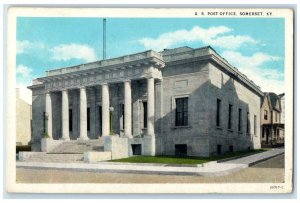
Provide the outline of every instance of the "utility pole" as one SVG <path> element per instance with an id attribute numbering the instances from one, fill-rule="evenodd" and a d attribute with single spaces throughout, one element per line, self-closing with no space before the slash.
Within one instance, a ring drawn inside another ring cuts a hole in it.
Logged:
<path id="1" fill-rule="evenodd" d="M 103 19 L 103 60 L 107 59 L 106 58 L 106 19 Z"/>

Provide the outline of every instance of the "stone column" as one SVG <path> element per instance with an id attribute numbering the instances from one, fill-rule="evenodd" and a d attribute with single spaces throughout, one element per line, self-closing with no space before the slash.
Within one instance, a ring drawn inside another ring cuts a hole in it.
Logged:
<path id="1" fill-rule="evenodd" d="M 80 132 L 79 139 L 86 140 L 88 139 L 87 132 L 87 102 L 86 89 L 85 87 L 81 87 L 80 90 Z"/>
<path id="2" fill-rule="evenodd" d="M 148 78 L 147 81 L 147 112 L 148 116 L 147 121 L 147 135 L 152 136 L 154 136 L 154 108 L 155 104 L 154 95 L 154 78 Z"/>
<path id="3" fill-rule="evenodd" d="M 110 132 L 109 125 L 110 127 L 110 120 L 109 103 L 109 88 L 107 83 L 102 85 L 102 136 L 109 136 Z"/>
<path id="4" fill-rule="evenodd" d="M 69 134 L 69 105 L 68 96 L 68 92 L 67 90 L 63 90 L 62 93 L 62 135 L 61 139 L 66 140 L 70 139 Z"/>
<path id="5" fill-rule="evenodd" d="M 124 84 L 124 126 L 124 135 L 127 137 L 132 137 L 132 106 L 131 89 L 131 82 L 129 81 L 125 81 Z"/>
<path id="6" fill-rule="evenodd" d="M 52 134 L 52 105 L 51 94 L 52 93 L 48 92 L 46 94 L 46 115 L 48 116 L 47 125 L 47 130 L 48 136 L 51 138 L 49 139 L 53 139 Z"/>

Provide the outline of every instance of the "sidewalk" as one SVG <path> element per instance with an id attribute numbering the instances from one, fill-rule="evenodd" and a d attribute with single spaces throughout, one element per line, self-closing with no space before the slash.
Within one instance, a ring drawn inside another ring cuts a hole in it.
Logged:
<path id="1" fill-rule="evenodd" d="M 265 160 L 284 153 L 284 148 L 280 149 L 275 149 L 265 152 L 238 159 L 220 163 L 214 162 L 210 162 L 206 164 L 193 167 L 187 166 L 173 166 L 166 164 L 149 164 L 127 163 L 106 162 L 90 163 L 53 163 L 31 162 L 17 162 L 16 164 L 18 168 L 46 169 L 67 170 L 74 170 L 88 172 L 99 172 L 103 173 L 107 172 L 126 173 L 154 174 L 175 175 L 188 175 L 211 176 L 218 176 L 227 175 L 234 172 L 242 169 L 254 164 Z"/>

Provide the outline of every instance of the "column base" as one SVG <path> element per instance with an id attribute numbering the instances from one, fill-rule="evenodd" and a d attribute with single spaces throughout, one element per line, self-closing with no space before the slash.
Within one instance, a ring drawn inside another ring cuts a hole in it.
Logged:
<path id="1" fill-rule="evenodd" d="M 153 156 L 157 155 L 156 154 L 155 149 L 156 149 L 155 142 L 155 136 L 153 135 L 146 135 L 142 138 L 143 140 L 143 146 L 142 155 Z"/>

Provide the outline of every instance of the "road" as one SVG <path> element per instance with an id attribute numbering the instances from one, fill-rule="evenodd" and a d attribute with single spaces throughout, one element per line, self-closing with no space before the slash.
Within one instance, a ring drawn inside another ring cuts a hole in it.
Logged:
<path id="1" fill-rule="evenodd" d="M 108 173 L 80 172 L 76 171 L 54 170 L 45 170 L 27 169 L 17 168 L 17 176 L 16 178 L 18 183 L 239 183 L 243 182 L 252 183 L 279 183 L 284 181 L 284 154 L 247 168 L 226 176 L 205 177 L 197 176 L 187 176 L 165 175 L 143 174 Z"/>

